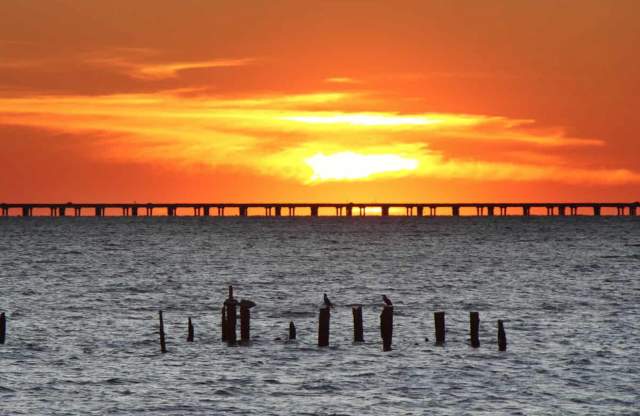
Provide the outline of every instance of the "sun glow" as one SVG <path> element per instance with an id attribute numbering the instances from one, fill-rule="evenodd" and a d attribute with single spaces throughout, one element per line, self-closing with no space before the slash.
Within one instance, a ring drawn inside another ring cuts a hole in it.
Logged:
<path id="1" fill-rule="evenodd" d="M 328 155 L 319 153 L 304 160 L 311 167 L 313 174 L 310 182 L 365 179 L 376 175 L 392 173 L 397 174 L 403 172 L 416 170 L 419 165 L 418 160 L 406 158 L 397 155 L 389 154 L 370 154 L 368 155 L 351 152 L 341 152 Z"/>

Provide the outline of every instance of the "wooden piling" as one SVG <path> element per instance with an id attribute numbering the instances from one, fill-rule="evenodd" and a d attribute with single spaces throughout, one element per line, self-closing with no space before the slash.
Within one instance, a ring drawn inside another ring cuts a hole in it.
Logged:
<path id="1" fill-rule="evenodd" d="M 354 328 L 354 342 L 364 342 L 363 332 L 363 328 L 362 307 L 360 306 L 353 306 L 352 308 Z"/>
<path id="2" fill-rule="evenodd" d="M 241 343 L 248 343 L 250 340 L 250 310 L 247 305 L 240 303 L 240 320 L 241 330 L 240 328 L 241 336 Z"/>
<path id="3" fill-rule="evenodd" d="M 0 314 L 0 344 L 5 344 L 6 336 L 6 316 L 4 312 Z"/>
<path id="4" fill-rule="evenodd" d="M 477 348 L 480 346 L 479 335 L 479 312 L 470 312 L 470 335 L 471 345 L 473 348 Z"/>
<path id="5" fill-rule="evenodd" d="M 194 340 L 194 329 L 191 318 L 190 316 L 188 319 L 188 331 L 187 342 L 193 342 Z"/>
<path id="6" fill-rule="evenodd" d="M 224 305 L 221 309 L 221 339 L 224 343 L 225 342 L 227 338 L 226 327 L 226 308 Z"/>
<path id="7" fill-rule="evenodd" d="M 293 321 L 290 321 L 289 326 L 289 340 L 295 340 L 296 338 L 297 333 L 296 332 L 296 328 Z"/>
<path id="8" fill-rule="evenodd" d="M 380 315 L 380 323 L 381 335 L 383 343 L 383 351 L 391 351 L 392 340 L 393 332 L 393 306 L 385 305 Z"/>
<path id="9" fill-rule="evenodd" d="M 443 345 L 445 342 L 445 312 L 441 311 L 442 312 L 435 312 L 434 315 L 436 342 L 437 345 Z"/>
<path id="10" fill-rule="evenodd" d="M 330 307 L 325 307 L 320 309 L 319 318 L 318 344 L 319 347 L 325 347 L 329 346 L 330 322 Z"/>
<path id="11" fill-rule="evenodd" d="M 163 319 L 163 313 L 161 309 L 159 312 L 159 329 L 160 345 L 161 353 L 165 353 L 167 352 L 165 339 L 165 335 Z"/>
<path id="12" fill-rule="evenodd" d="M 498 325 L 498 341 L 499 351 L 506 351 L 507 349 L 507 341 L 503 323 L 502 319 L 497 321 Z"/>
<path id="13" fill-rule="evenodd" d="M 237 341 L 236 328 L 237 321 L 236 310 L 237 300 L 230 298 L 225 301 L 226 313 L 226 321 L 225 325 L 226 333 L 226 342 L 231 345 L 235 345 Z"/>

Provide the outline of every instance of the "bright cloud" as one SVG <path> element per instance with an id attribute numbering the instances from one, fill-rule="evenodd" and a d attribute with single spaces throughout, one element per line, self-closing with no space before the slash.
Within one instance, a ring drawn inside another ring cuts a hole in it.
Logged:
<path id="1" fill-rule="evenodd" d="M 532 121 L 481 115 L 432 113 L 403 114 L 395 112 L 350 112 L 339 109 L 352 100 L 366 101 L 366 96 L 359 94 L 324 92 L 309 94 L 237 97 L 185 96 L 177 92 L 89 96 L 37 96 L 25 98 L 0 98 L 0 124 L 22 125 L 93 136 L 96 148 L 93 157 L 151 163 L 159 162 L 185 166 L 230 166 L 311 184 L 325 181 L 368 180 L 384 177 L 412 176 L 490 181 L 554 181 L 564 183 L 610 184 L 640 183 L 640 173 L 623 169 L 611 169 L 578 164 L 566 159 L 544 157 L 550 149 L 585 148 L 604 145 L 599 140 L 567 137 L 561 129 L 539 129 Z M 482 150 L 490 143 L 508 145 L 510 149 L 496 156 L 496 150 Z M 164 74 L 179 71 L 182 66 L 178 65 L 155 73 Z M 518 162 L 511 154 L 527 154 L 527 160 Z M 445 149 L 434 145 L 443 141 L 454 144 Z M 464 156 L 454 151 L 456 147 L 465 150 Z M 319 104 L 326 110 L 313 110 Z"/>

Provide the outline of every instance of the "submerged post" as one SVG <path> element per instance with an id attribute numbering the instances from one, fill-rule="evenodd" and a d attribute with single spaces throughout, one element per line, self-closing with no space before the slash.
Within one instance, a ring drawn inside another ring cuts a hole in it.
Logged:
<path id="1" fill-rule="evenodd" d="M 5 343 L 6 335 L 6 316 L 4 312 L 0 314 L 0 344 L 4 344 Z"/>
<path id="2" fill-rule="evenodd" d="M 248 343 L 250 340 L 250 309 L 256 305 L 255 303 L 249 300 L 242 299 L 240 303 L 240 310 L 241 332 L 241 343 Z"/>
<path id="3" fill-rule="evenodd" d="M 443 345 L 445 342 L 445 312 L 435 312 L 434 315 L 436 342 L 437 345 Z"/>
<path id="4" fill-rule="evenodd" d="M 296 328 L 293 321 L 290 321 L 289 326 L 289 340 L 295 340 L 296 338 Z"/>
<path id="5" fill-rule="evenodd" d="M 498 341 L 499 351 L 506 351 L 507 349 L 507 342 L 503 322 L 502 320 L 498 320 Z"/>
<path id="6" fill-rule="evenodd" d="M 166 347 L 165 336 L 163 318 L 163 313 L 161 309 L 159 312 L 159 329 L 160 345 L 161 353 L 166 353 L 167 351 Z"/>
<path id="7" fill-rule="evenodd" d="M 225 300 L 224 304 L 226 308 L 226 322 L 225 326 L 226 330 L 226 341 L 231 345 L 235 345 L 237 340 L 236 329 L 237 318 L 236 313 L 236 309 L 237 301 L 233 297 L 233 287 L 229 285 L 229 297 Z"/>
<path id="8" fill-rule="evenodd" d="M 393 306 L 385 305 L 380 315 L 380 323 L 381 335 L 383 343 L 383 351 L 391 351 L 392 340 L 393 332 Z"/>
<path id="9" fill-rule="evenodd" d="M 363 333 L 363 325 L 362 310 L 362 306 L 353 306 L 352 308 L 354 327 L 354 342 L 364 342 Z"/>
<path id="10" fill-rule="evenodd" d="M 480 346 L 479 337 L 479 312 L 470 312 L 470 335 L 471 345 L 473 348 L 477 348 Z"/>
<path id="11" fill-rule="evenodd" d="M 190 316 L 188 319 L 188 331 L 187 342 L 193 342 L 194 340 L 194 329 L 191 318 Z"/>
<path id="12" fill-rule="evenodd" d="M 221 309 L 221 339 L 224 343 L 227 339 L 226 324 L 227 324 L 226 319 L 226 308 L 224 305 Z"/>
<path id="13" fill-rule="evenodd" d="M 330 322 L 330 309 L 328 306 L 320 309 L 319 318 L 318 344 L 319 347 L 325 347 L 329 346 Z"/>

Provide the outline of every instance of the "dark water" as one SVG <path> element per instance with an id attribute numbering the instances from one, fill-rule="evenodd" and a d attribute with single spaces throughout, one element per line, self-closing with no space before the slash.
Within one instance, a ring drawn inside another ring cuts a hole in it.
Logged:
<path id="1" fill-rule="evenodd" d="M 197 218 L 0 218 L 0 310 L 8 313 L 8 343 L 0 348 L 0 415 L 258 414 L 262 415 L 387 414 L 640 414 L 640 220 L 636 218 L 578 218 L 281 218 L 277 219 Z M 219 341 L 219 313 L 228 283 L 236 286 L 238 296 L 252 299 L 259 305 L 252 310 L 254 342 L 250 347 L 227 347 Z M 395 302 L 394 352 L 381 353 L 378 318 L 383 292 Z M 325 291 L 338 306 L 332 315 L 331 348 L 316 348 L 317 310 Z M 365 345 L 352 345 L 351 303 L 364 304 Z M 468 346 L 468 311 L 481 311 L 481 348 L 474 350 Z M 447 312 L 447 342 L 445 347 L 433 346 L 433 311 Z M 156 310 L 164 308 L 169 354 L 159 354 Z M 510 348 L 504 354 L 496 350 L 496 319 L 504 319 Z M 299 342 L 284 343 L 289 320 L 297 322 Z M 187 316 L 194 317 L 196 343 L 185 343 Z"/>

